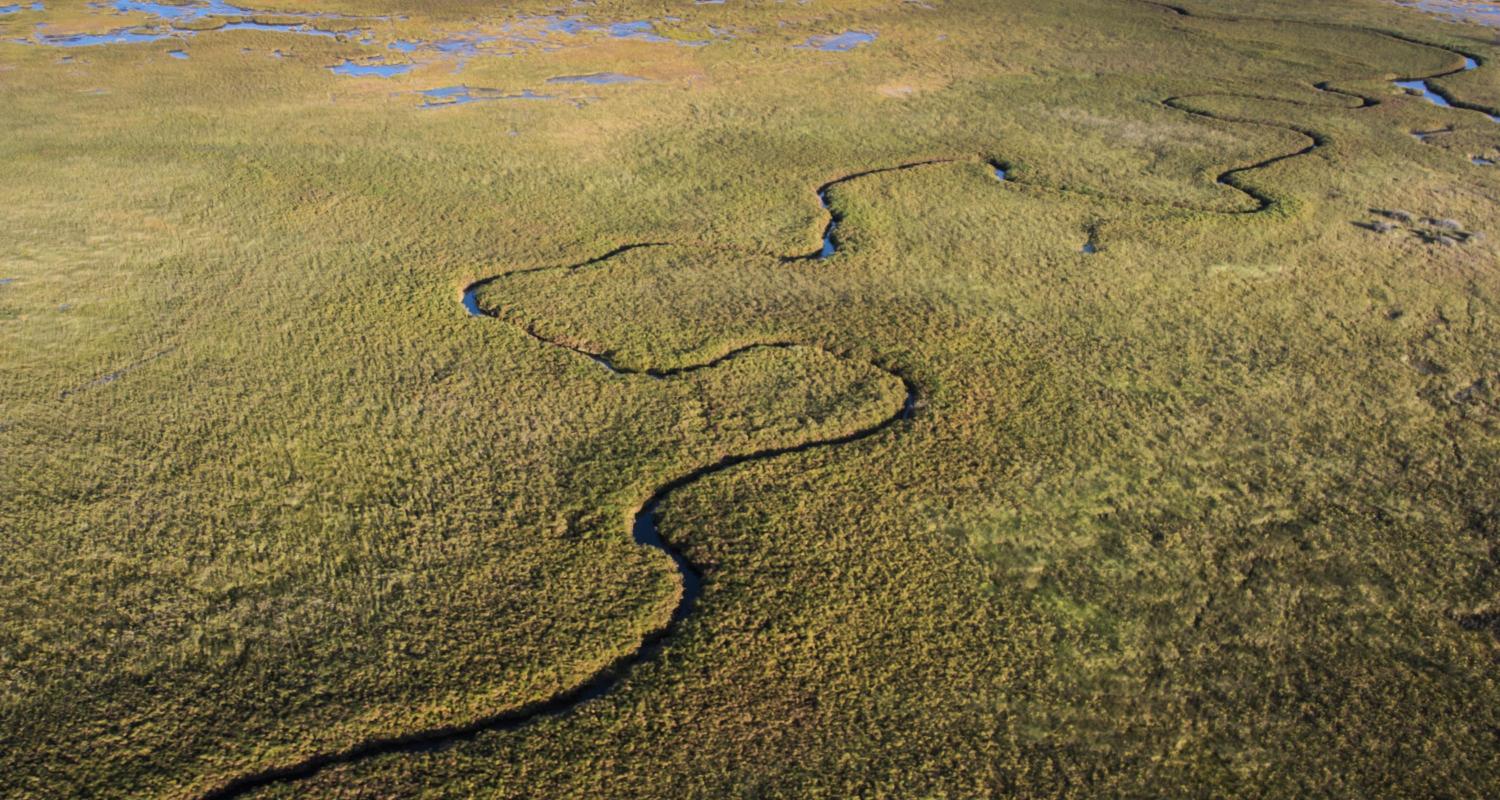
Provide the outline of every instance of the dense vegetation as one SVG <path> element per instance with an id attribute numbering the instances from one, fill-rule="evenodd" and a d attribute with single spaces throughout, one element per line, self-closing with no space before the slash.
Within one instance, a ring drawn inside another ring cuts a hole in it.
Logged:
<path id="1" fill-rule="evenodd" d="M 600 22 L 654 19 L 660 41 L 525 29 L 510 55 L 390 51 L 386 43 L 479 31 L 498 37 L 546 4 L 326 2 L 296 8 L 369 16 L 370 41 L 248 29 L 66 50 L 16 40 L 125 25 L 78 0 L 0 17 L 0 532 L 0 795 L 197 797 L 238 778 L 387 737 L 462 724 L 556 696 L 631 652 L 669 616 L 680 592 L 670 559 L 630 540 L 630 515 L 660 485 L 726 456 L 828 439 L 872 426 L 902 403 L 901 374 L 921 392 L 914 419 L 863 440 L 756 461 L 711 475 L 667 496 L 661 531 L 705 572 L 705 593 L 659 654 L 574 711 L 434 750 L 358 759 L 256 791 L 264 796 L 1484 796 L 1500 784 L 1500 435 L 1500 166 L 1500 124 L 1404 93 L 1389 81 L 1481 66 L 1432 81 L 1454 100 L 1500 111 L 1500 47 L 1492 32 L 1378 1 L 1184 0 L 1174 9 L 1132 0 L 819 0 L 809 3 L 600 2 L 573 10 Z M 617 375 L 552 340 L 640 369 L 692 365 L 750 343 L 793 343 L 664 380 Z M 417 91 L 456 84 L 556 96 L 427 108 Z M 845 175 L 926 161 L 833 184 L 840 251 L 829 260 L 785 260 L 815 250 L 827 218 L 813 190 Z M 397 78 L 345 77 L 324 67 L 377 56 L 418 65 Z M 878 31 L 876 41 L 836 53 L 796 45 L 845 30 Z M 645 78 L 607 86 L 546 81 L 598 71 Z M 465 315 L 461 289 L 491 276 L 476 298 L 492 318 Z M 548 269 L 651 242 L 581 269 Z"/>

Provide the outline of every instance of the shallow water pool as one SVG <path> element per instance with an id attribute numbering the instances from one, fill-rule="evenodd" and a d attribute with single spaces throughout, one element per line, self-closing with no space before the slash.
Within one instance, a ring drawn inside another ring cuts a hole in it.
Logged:
<path id="1" fill-rule="evenodd" d="M 414 64 L 357 63 L 346 60 L 339 64 L 328 68 L 332 72 L 341 75 L 359 77 L 377 77 L 388 78 L 405 74 L 414 68 Z"/>
<path id="2" fill-rule="evenodd" d="M 877 37 L 875 33 L 851 30 L 838 34 L 811 37 L 802 44 L 797 45 L 797 49 L 813 49 L 834 52 L 846 52 L 862 45 L 874 42 Z"/>

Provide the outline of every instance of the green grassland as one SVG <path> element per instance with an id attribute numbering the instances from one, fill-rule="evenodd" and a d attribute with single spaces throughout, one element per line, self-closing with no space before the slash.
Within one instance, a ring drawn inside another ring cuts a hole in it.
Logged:
<path id="1" fill-rule="evenodd" d="M 196 798 L 241 778 L 381 739 L 465 724 L 564 694 L 631 653 L 666 624 L 682 592 L 670 558 L 630 540 L 630 517 L 657 488 L 723 458 L 826 441 L 881 425 L 917 387 L 914 417 L 863 439 L 748 462 L 701 478 L 666 496 L 659 527 L 706 577 L 693 613 L 605 695 L 515 730 L 481 732 L 439 749 L 354 759 L 248 796 L 747 797 L 1488 797 L 1500 786 L 1500 305 L 1500 166 L 1500 124 L 1403 93 L 1389 81 L 1482 65 L 1432 82 L 1465 103 L 1500 111 L 1500 42 L 1493 33 L 1375 0 L 1181 0 L 1189 16 L 1135 0 L 823 0 L 793 3 L 610 2 L 567 10 L 601 22 L 664 18 L 656 33 L 706 47 L 563 33 L 459 62 L 384 49 L 389 40 L 503 26 L 549 4 L 310 2 L 266 7 L 370 15 L 378 41 L 215 30 L 184 40 L 58 50 L 15 40 L 127 24 L 78 0 L 0 17 L 0 286 L 0 796 Z M 425 109 L 416 90 L 458 84 L 558 96 Z M 666 378 L 621 376 L 555 342 L 640 370 L 694 366 L 750 344 L 786 344 Z M 392 79 L 335 76 L 325 67 L 379 55 L 418 66 Z M 814 191 L 828 183 L 840 251 L 828 260 L 785 260 L 816 250 L 826 219 Z M 854 29 L 880 36 L 845 53 L 796 48 L 806 38 Z M 609 71 L 648 79 L 607 86 L 547 84 L 548 77 Z M 485 278 L 475 298 L 489 316 L 467 316 L 459 294 Z M 566 270 L 630 243 L 662 243 Z M 1308 154 L 1216 178 L 1308 147 Z"/>

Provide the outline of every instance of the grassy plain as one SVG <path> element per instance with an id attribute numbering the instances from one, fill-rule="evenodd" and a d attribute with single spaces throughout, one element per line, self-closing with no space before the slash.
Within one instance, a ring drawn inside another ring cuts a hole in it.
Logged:
<path id="1" fill-rule="evenodd" d="M 415 730 L 460 724 L 578 686 L 665 622 L 679 591 L 670 561 L 629 538 L 629 516 L 656 487 L 722 456 L 828 438 L 885 418 L 901 390 L 867 363 L 908 376 L 922 391 L 916 418 L 868 440 L 741 465 L 669 495 L 660 529 L 706 572 L 706 593 L 657 659 L 572 713 L 431 752 L 365 759 L 259 791 L 259 796 L 1440 796 L 1485 797 L 1500 783 L 1500 577 L 1500 393 L 1500 170 L 1470 160 L 1500 154 L 1500 125 L 1400 93 L 1388 80 L 1454 69 L 1453 53 L 1317 23 L 1359 24 L 1458 49 L 1487 63 L 1435 83 L 1471 103 L 1500 106 L 1495 36 L 1373 0 L 1180 3 L 1193 11 L 1298 22 L 1188 17 L 1129 0 L 688 4 L 601 2 L 578 10 L 601 22 L 676 16 L 657 32 L 707 47 L 556 33 L 507 57 L 433 58 L 396 79 L 338 77 L 325 66 L 381 54 L 386 40 L 501 25 L 546 4 L 339 2 L 297 8 L 407 17 L 372 23 L 378 42 L 221 30 L 185 40 L 62 50 L 14 42 L 47 20 L 50 31 L 104 30 L 122 23 L 74 1 L 0 18 L 0 528 L 0 795 L 196 797 L 236 777 Z M 750 342 L 794 342 L 824 348 L 779 351 L 666 380 L 623 376 L 524 334 L 512 321 L 641 367 L 692 364 Z M 813 188 L 850 173 L 931 159 L 953 160 L 835 185 L 841 252 L 826 261 L 782 261 L 816 249 L 825 218 Z M 630 242 L 669 242 L 574 271 L 538 271 L 494 280 L 477 298 L 500 319 L 466 317 L 458 293 L 477 278 L 588 259 Z M 417 90 L 456 84 L 563 96 L 423 109 Z M 1270 212 L 1214 177 L 1308 145 L 1287 126 L 1319 132 L 1325 146 L 1236 179 L 1275 202 Z M 795 48 L 805 38 L 849 29 L 878 31 L 878 40 L 844 53 Z M 607 70 L 648 79 L 609 87 L 546 84 L 547 77 Z M 1476 237 L 1445 245 L 1429 220 L 1453 220 Z M 984 160 L 1009 164 L 1012 181 L 997 182 Z"/>

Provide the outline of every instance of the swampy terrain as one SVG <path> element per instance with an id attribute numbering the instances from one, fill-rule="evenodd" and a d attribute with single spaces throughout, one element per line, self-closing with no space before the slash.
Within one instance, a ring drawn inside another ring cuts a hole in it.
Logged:
<path id="1" fill-rule="evenodd" d="M 45 0 L 0 6 L 0 797 L 581 797 L 1495 797 L 1500 777 L 1500 44 L 1493 4 L 1416 0 L 906 0 L 509 2 L 361 0 Z"/>

